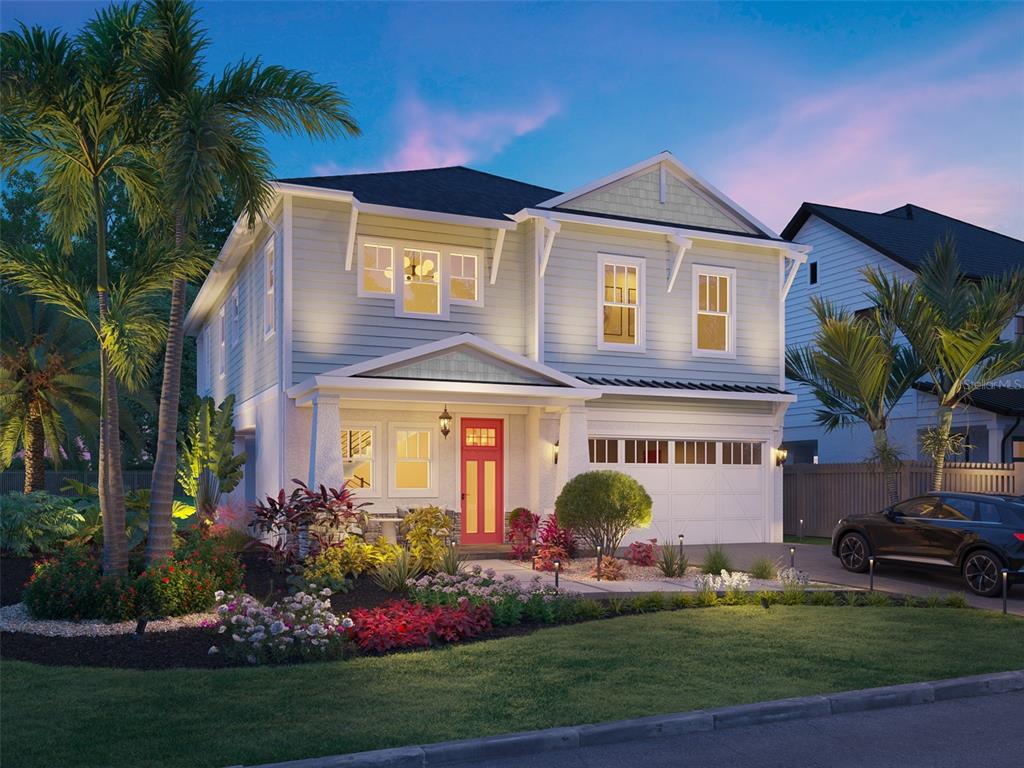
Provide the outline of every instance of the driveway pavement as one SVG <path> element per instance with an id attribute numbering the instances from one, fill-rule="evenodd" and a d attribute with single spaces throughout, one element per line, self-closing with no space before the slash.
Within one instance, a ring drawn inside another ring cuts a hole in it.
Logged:
<path id="1" fill-rule="evenodd" d="M 791 768 L 862 768 L 963 768 L 967 766 L 996 766 L 1019 765 L 1024 734 L 1024 720 L 1019 716 L 1024 706 L 1024 691 L 804 720 L 798 720 L 554 752 L 518 758 L 459 764 L 465 768 L 592 768 L 616 768 L 639 765 L 650 768 Z"/>

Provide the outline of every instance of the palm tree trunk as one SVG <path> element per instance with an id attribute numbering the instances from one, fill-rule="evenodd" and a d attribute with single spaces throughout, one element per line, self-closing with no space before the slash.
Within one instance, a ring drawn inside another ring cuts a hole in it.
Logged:
<path id="1" fill-rule="evenodd" d="M 116 379 L 111 369 L 107 355 L 101 344 L 100 351 L 100 378 L 101 400 L 99 460 L 99 495 L 104 537 L 102 560 L 104 573 L 121 573 L 127 569 L 128 556 L 120 441 L 118 393 Z M 105 205 L 98 178 L 93 177 L 93 189 L 96 223 L 97 269 L 97 287 L 100 325 L 101 331 L 108 321 L 109 316 Z"/>
<path id="2" fill-rule="evenodd" d="M 45 440 L 42 417 L 37 403 L 32 403 L 29 408 L 24 440 L 24 464 L 25 470 L 23 492 L 27 494 L 36 491 L 45 490 Z"/>
<path id="3" fill-rule="evenodd" d="M 938 408 L 936 433 L 942 449 L 933 456 L 934 465 L 931 492 L 940 492 L 943 487 L 946 448 L 951 430 L 953 411 L 951 407 L 940 404 Z"/>
<path id="4" fill-rule="evenodd" d="M 887 431 L 883 428 L 872 431 L 872 437 L 875 449 L 875 454 L 878 458 L 883 470 L 887 498 L 890 505 L 899 501 L 898 477 L 899 464 L 889 443 Z"/>
<path id="5" fill-rule="evenodd" d="M 185 279 L 175 279 L 172 285 L 171 300 L 160 403 L 156 454 L 152 473 L 148 538 L 146 553 L 147 564 L 170 556 L 173 547 L 172 534 L 173 494 L 176 474 L 178 413 L 180 397 L 181 366 L 183 351 L 183 326 L 186 286 Z M 184 217 L 179 213 L 175 221 L 175 244 L 180 247 L 184 241 Z"/>

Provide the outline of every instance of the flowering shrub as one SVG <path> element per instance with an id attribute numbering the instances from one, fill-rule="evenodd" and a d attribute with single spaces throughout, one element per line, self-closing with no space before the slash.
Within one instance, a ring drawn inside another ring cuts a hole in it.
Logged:
<path id="1" fill-rule="evenodd" d="M 632 542 L 627 549 L 627 558 L 631 564 L 639 566 L 653 566 L 655 563 L 655 549 L 656 539 L 652 539 L 647 542 Z"/>
<path id="2" fill-rule="evenodd" d="M 624 579 L 624 565 L 622 561 L 610 556 L 604 556 L 598 561 L 600 564 L 600 578 L 611 581 Z M 589 571 L 589 577 L 596 578 L 598 575 L 598 563 Z"/>
<path id="3" fill-rule="evenodd" d="M 537 536 L 541 545 L 551 545 L 561 547 L 566 553 L 569 558 L 575 557 L 577 549 L 576 536 L 570 528 L 560 526 L 555 515 L 549 515 L 539 527 Z"/>
<path id="4" fill-rule="evenodd" d="M 352 635 L 360 650 L 381 653 L 392 650 L 425 647 L 435 642 L 455 642 L 475 637 L 492 629 L 491 610 L 488 605 L 472 605 L 467 598 L 460 598 L 455 605 L 438 605 L 430 606 L 404 601 L 393 601 L 373 609 L 355 609 L 352 613 Z"/>
<path id="5" fill-rule="evenodd" d="M 219 634 L 228 636 L 231 641 L 224 649 L 227 655 L 254 664 L 269 661 L 315 658 L 334 658 L 343 654 L 353 622 L 349 617 L 340 617 L 331 612 L 330 599 L 332 591 L 326 587 L 315 593 L 301 591 L 267 607 L 249 595 L 217 592 L 217 620 L 206 626 L 215 626 Z M 219 647 L 212 646 L 209 653 L 219 653 Z"/>
<path id="6" fill-rule="evenodd" d="M 729 572 L 723 569 L 719 576 L 703 574 L 696 578 L 695 584 L 698 594 L 705 598 L 705 602 L 711 603 L 709 596 L 715 595 L 719 592 L 724 592 L 727 603 L 735 603 L 742 602 L 750 585 L 750 576 L 743 572 Z"/>
<path id="7" fill-rule="evenodd" d="M 543 585 L 539 573 L 527 584 L 521 584 L 513 574 L 506 574 L 499 580 L 492 569 L 484 571 L 477 564 L 470 572 L 454 575 L 443 574 L 427 575 L 409 581 L 410 597 L 414 602 L 427 606 L 456 605 L 464 598 L 472 605 L 490 605 L 494 626 L 516 625 L 525 620 L 547 623 L 571 618 L 576 597 L 567 591 Z"/>
<path id="8" fill-rule="evenodd" d="M 512 544 L 512 559 L 526 561 L 530 559 L 533 549 L 533 539 L 537 537 L 539 516 L 520 506 L 509 513 L 509 529 L 506 535 L 506 540 Z"/>
<path id="9" fill-rule="evenodd" d="M 553 544 L 547 544 L 539 546 L 537 555 L 533 559 L 533 566 L 534 570 L 543 571 L 552 571 L 556 570 L 555 561 L 559 560 L 563 568 L 569 564 L 570 560 L 568 553 L 563 547 Z"/>
<path id="10" fill-rule="evenodd" d="M 29 612 L 34 618 L 79 619 L 100 619 L 111 621 L 182 615 L 208 610 L 214 603 L 215 591 L 222 588 L 237 589 L 242 583 L 243 567 L 219 540 L 190 537 L 179 544 L 172 558 L 144 570 L 136 566 L 124 575 L 104 576 L 99 559 L 85 548 L 67 548 L 61 556 L 38 562 L 25 590 L 24 601 Z"/>
<path id="11" fill-rule="evenodd" d="M 784 585 L 806 586 L 809 582 L 809 575 L 792 567 L 788 567 L 779 571 L 777 578 Z"/>

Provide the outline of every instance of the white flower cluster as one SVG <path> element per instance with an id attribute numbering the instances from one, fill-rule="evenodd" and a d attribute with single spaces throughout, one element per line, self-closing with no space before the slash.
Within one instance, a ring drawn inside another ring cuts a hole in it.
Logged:
<path id="1" fill-rule="evenodd" d="M 442 573 L 422 576 L 416 579 L 410 579 L 407 583 L 415 596 L 423 597 L 450 598 L 467 597 L 479 602 L 498 603 L 511 596 L 526 604 L 533 597 L 539 595 L 546 601 L 571 594 L 567 591 L 544 585 L 540 574 L 535 574 L 528 583 L 522 583 L 512 574 L 504 574 L 499 580 L 494 569 L 483 570 L 479 565 L 474 565 L 471 571 L 453 575 Z"/>
<path id="2" fill-rule="evenodd" d="M 223 634 L 230 632 L 233 643 L 228 650 L 254 664 L 269 659 L 279 660 L 295 655 L 323 655 L 343 644 L 347 632 L 354 624 L 348 616 L 340 617 L 332 612 L 330 602 L 332 592 L 328 587 L 315 592 L 315 585 L 309 585 L 309 591 L 301 591 L 269 606 L 246 594 L 226 594 L 219 590 L 216 594 L 218 623 L 216 632 Z M 212 646 L 209 653 L 217 653 L 216 646 Z"/>
<path id="3" fill-rule="evenodd" d="M 809 574 L 792 567 L 788 567 L 779 571 L 778 576 L 779 582 L 786 586 L 806 586 L 809 582 Z"/>
<path id="4" fill-rule="evenodd" d="M 695 587 L 698 592 L 731 592 L 735 593 L 747 591 L 750 585 L 750 576 L 746 573 L 737 571 L 731 573 L 723 569 L 719 576 L 708 574 L 702 574 L 695 579 Z"/>

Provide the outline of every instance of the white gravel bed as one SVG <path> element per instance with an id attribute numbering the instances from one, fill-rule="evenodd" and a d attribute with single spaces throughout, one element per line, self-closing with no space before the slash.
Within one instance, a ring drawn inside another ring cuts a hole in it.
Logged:
<path id="1" fill-rule="evenodd" d="M 38 620 L 30 617 L 24 604 L 20 603 L 0 607 L 0 631 L 9 632 L 20 632 L 52 637 L 99 636 L 108 636 L 134 633 L 138 624 L 134 621 L 107 623 L 101 620 L 83 620 L 79 622 L 64 620 Z M 171 631 L 183 628 L 199 626 L 204 620 L 209 621 L 215 619 L 215 615 L 211 613 L 199 613 L 147 622 L 145 633 Z"/>

